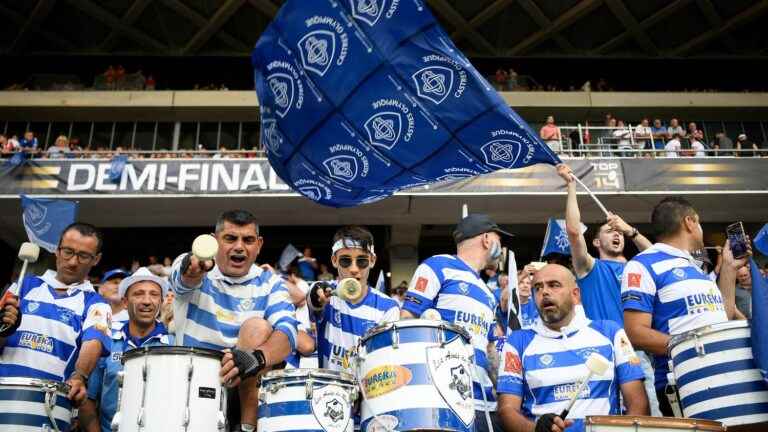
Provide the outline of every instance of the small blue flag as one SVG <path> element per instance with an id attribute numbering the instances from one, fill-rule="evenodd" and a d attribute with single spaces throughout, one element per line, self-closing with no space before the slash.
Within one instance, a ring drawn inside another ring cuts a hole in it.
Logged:
<path id="1" fill-rule="evenodd" d="M 386 290 L 386 285 L 384 271 L 380 270 L 376 284 L 375 289 L 380 292 L 384 293 Z"/>
<path id="2" fill-rule="evenodd" d="M 755 236 L 753 240 L 754 245 L 759 252 L 764 255 L 768 256 L 768 224 L 765 224 L 761 229 Z"/>
<path id="3" fill-rule="evenodd" d="M 289 243 L 282 252 L 278 261 L 278 268 L 284 272 L 287 271 L 289 266 L 294 260 L 303 256 L 303 254 L 295 247 Z"/>
<path id="4" fill-rule="evenodd" d="M 11 158 L 6 161 L 3 165 L 6 167 L 13 168 L 22 165 L 26 162 L 26 153 L 22 151 L 18 151 L 13 154 Z"/>
<path id="5" fill-rule="evenodd" d="M 22 214 L 22 220 L 30 241 L 52 253 L 56 251 L 62 232 L 66 227 L 75 221 L 78 207 L 77 202 L 63 200 L 31 198 L 21 194 Z"/>
<path id="6" fill-rule="evenodd" d="M 116 183 L 120 181 L 123 171 L 125 167 L 128 162 L 128 155 L 115 155 L 111 160 L 109 169 L 107 173 L 108 177 L 111 182 Z"/>
<path id="7" fill-rule="evenodd" d="M 556 253 L 564 255 L 571 255 L 570 245 L 566 229 L 566 223 L 564 219 L 549 218 L 548 224 L 541 253 L 542 258 L 552 253 Z M 581 229 L 582 235 L 588 228 L 583 224 L 581 224 Z"/>
<path id="8" fill-rule="evenodd" d="M 422 1 L 393 2 L 387 9 L 383 1 L 287 0 L 258 41 L 252 55 L 262 126 L 261 139 L 273 169 L 292 189 L 321 204 L 337 207 L 355 206 L 381 200 L 400 190 L 432 183 L 462 180 L 501 169 L 519 168 L 539 163 L 558 164 L 560 160 L 504 101 L 453 43 Z"/>
<path id="9" fill-rule="evenodd" d="M 752 303 L 751 337 L 753 356 L 757 367 L 761 372 L 764 380 L 768 383 L 768 334 L 765 330 L 768 326 L 768 282 L 762 274 L 754 260 L 750 257 L 750 269 L 752 281 L 752 291 L 751 295 Z"/>

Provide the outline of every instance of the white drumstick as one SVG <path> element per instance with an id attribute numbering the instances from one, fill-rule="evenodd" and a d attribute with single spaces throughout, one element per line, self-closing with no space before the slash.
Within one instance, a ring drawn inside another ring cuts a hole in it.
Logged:
<path id="1" fill-rule="evenodd" d="M 420 318 L 422 319 L 438 321 L 442 320 L 442 316 L 440 314 L 436 309 L 431 308 L 426 310 L 422 313 Z"/>
<path id="2" fill-rule="evenodd" d="M 215 237 L 209 234 L 203 234 L 194 239 L 192 246 L 192 254 L 200 260 L 203 261 L 208 261 L 214 259 L 218 251 L 218 243 Z"/>
<path id="3" fill-rule="evenodd" d="M 606 372 L 610 365 L 609 360 L 597 353 L 592 352 L 586 361 L 586 365 L 589 371 L 588 375 L 581 383 L 574 394 L 571 397 L 567 407 L 560 415 L 561 419 L 565 420 L 570 410 L 578 397 L 588 383 L 591 378 L 595 375 L 601 376 Z"/>
<path id="4" fill-rule="evenodd" d="M 357 279 L 351 278 L 343 278 L 338 284 L 336 288 L 332 293 L 344 300 L 345 300 L 355 304 L 361 300 L 363 291 L 360 283 Z"/>
<path id="5" fill-rule="evenodd" d="M 0 300 L 0 315 L 2 315 L 2 310 L 7 300 L 12 296 L 18 296 L 22 284 L 26 273 L 27 269 L 29 263 L 35 263 L 39 257 L 40 250 L 38 245 L 30 242 L 23 242 L 19 250 L 18 257 L 22 262 L 22 267 L 16 284 L 9 288 Z M 5 331 L 10 325 L 0 324 L 0 332 Z"/>

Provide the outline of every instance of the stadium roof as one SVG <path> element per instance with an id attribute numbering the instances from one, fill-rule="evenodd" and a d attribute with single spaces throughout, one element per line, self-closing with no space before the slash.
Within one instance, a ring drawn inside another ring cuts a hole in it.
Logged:
<path id="1" fill-rule="evenodd" d="M 426 0 L 461 49 L 471 57 L 503 58 L 507 57 L 708 58 L 765 58 L 768 54 L 768 26 L 764 25 L 768 14 L 768 0 Z M 136 55 L 147 56 L 248 55 L 256 40 L 284 2 L 278 0 L 26 0 L 1 2 L 0 53 L 8 55 L 32 54 L 45 55 Z"/>

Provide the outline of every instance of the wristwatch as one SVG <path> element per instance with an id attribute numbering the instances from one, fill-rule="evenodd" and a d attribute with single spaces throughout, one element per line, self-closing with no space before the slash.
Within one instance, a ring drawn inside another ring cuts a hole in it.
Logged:
<path id="1" fill-rule="evenodd" d="M 70 376 L 69 379 L 78 378 L 80 378 L 83 382 L 87 388 L 89 377 L 83 373 L 79 371 L 75 370 Z"/>
<path id="2" fill-rule="evenodd" d="M 633 226 L 632 232 L 626 237 L 629 237 L 631 239 L 635 239 L 639 233 L 638 229 L 634 227 Z"/>

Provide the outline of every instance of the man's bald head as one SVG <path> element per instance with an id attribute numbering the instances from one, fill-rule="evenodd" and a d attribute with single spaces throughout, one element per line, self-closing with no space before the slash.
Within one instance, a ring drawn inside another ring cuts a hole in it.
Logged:
<path id="1" fill-rule="evenodd" d="M 534 274 L 533 284 L 535 288 L 537 283 L 544 283 L 549 280 L 558 280 L 563 287 L 572 288 L 577 287 L 577 283 L 574 274 L 567 268 L 558 264 L 547 264 Z"/>
<path id="2" fill-rule="evenodd" d="M 556 264 L 548 264 L 534 274 L 533 287 L 535 291 L 535 299 L 542 320 L 549 328 L 559 331 L 561 327 L 569 324 L 574 315 L 574 305 L 580 303 L 580 293 L 573 273 L 564 266 Z"/>

